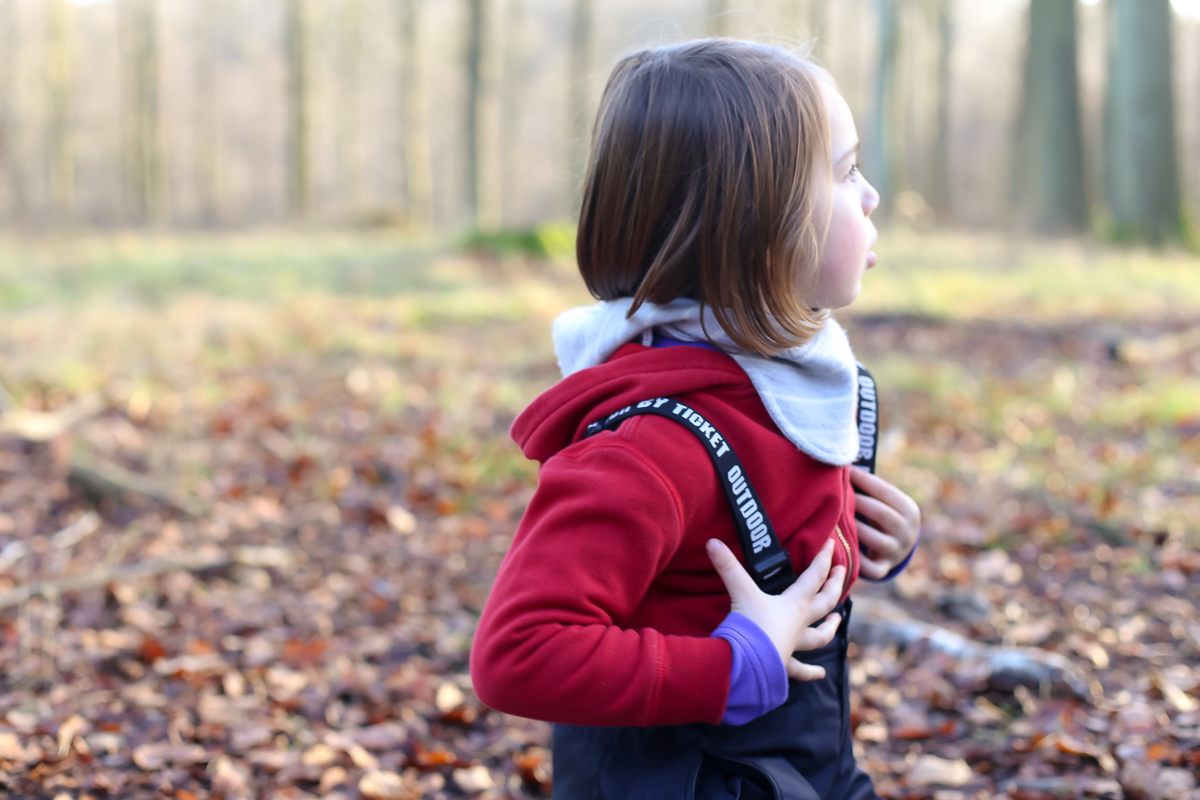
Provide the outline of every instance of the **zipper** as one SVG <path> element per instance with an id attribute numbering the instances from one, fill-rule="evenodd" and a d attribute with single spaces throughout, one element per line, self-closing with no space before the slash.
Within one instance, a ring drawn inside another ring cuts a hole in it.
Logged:
<path id="1" fill-rule="evenodd" d="M 840 525 L 835 525 L 834 531 L 846 552 L 848 561 L 847 566 L 847 572 L 849 573 L 853 565 L 853 558 L 851 548 L 840 527 Z"/>

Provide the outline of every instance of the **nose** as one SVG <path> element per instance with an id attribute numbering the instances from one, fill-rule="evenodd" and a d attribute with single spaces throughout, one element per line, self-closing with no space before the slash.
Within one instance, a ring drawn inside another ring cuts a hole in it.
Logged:
<path id="1" fill-rule="evenodd" d="M 864 181 L 865 185 L 862 202 L 863 211 L 865 216 L 870 216 L 879 205 L 880 201 L 880 196 L 877 190 L 868 182 Z"/>

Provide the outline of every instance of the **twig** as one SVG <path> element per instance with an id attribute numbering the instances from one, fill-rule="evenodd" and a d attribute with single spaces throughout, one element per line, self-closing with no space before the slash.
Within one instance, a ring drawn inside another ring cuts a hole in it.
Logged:
<path id="1" fill-rule="evenodd" d="M 0 394 L 0 435 L 7 435 L 33 442 L 46 442 L 55 439 L 77 425 L 99 414 L 104 409 L 104 403 L 98 395 L 89 394 L 78 398 L 65 406 L 52 412 L 38 412 L 17 408 L 11 401 L 11 396 L 7 397 L 8 407 L 3 406 L 6 401 Z"/>
<path id="2" fill-rule="evenodd" d="M 864 643 L 891 644 L 903 647 L 921 643 L 979 669 L 986 677 L 990 686 L 1008 691 L 1021 684 L 1035 688 L 1049 687 L 1063 691 L 1081 700 L 1090 701 L 1092 696 L 1087 682 L 1077 668 L 1063 655 L 1035 648 L 994 646 L 971 640 L 953 631 L 914 619 L 894 605 L 868 597 L 856 598 L 850 624 L 851 638 Z"/>
<path id="3" fill-rule="evenodd" d="M 229 556 L 223 552 L 213 555 L 192 555 L 155 559 L 124 565 L 102 567 L 87 573 L 74 575 L 51 581 L 42 581 L 22 586 L 0 595 L 0 609 L 22 604 L 34 597 L 49 594 L 84 590 L 104 586 L 110 583 L 134 580 L 139 578 L 150 577 L 174 571 L 201 571 L 225 566 L 231 563 Z"/>
<path id="4" fill-rule="evenodd" d="M 197 500 L 178 500 L 161 486 L 143 476 L 113 464 L 86 462 L 77 459 L 72 462 L 67 481 L 75 484 L 87 495 L 98 501 L 106 497 L 119 498 L 128 493 L 143 497 L 189 516 L 203 516 L 206 510 Z"/>
<path id="5" fill-rule="evenodd" d="M 1138 365 L 1147 365 L 1170 360 L 1191 350 L 1200 348 L 1200 327 L 1180 332 L 1169 333 L 1156 337 L 1132 337 L 1111 342 L 1109 348 L 1112 360 L 1122 363 Z"/>

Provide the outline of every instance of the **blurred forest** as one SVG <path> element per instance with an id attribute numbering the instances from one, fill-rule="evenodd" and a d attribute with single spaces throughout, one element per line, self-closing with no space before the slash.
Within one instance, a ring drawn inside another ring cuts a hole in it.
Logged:
<path id="1" fill-rule="evenodd" d="M 0 0 L 0 220 L 6 225 L 210 228 L 305 220 L 329 224 L 405 224 L 443 228 L 525 228 L 546 220 L 571 218 L 595 104 L 614 59 L 634 49 L 704 35 L 729 35 L 806 48 L 831 69 L 860 122 L 867 173 L 888 199 L 883 210 L 918 222 L 1065 229 L 1086 228 L 1157 236 L 1162 225 L 1178 234 L 1179 197 L 1193 213 L 1200 202 L 1200 7 L 1195 0 L 999 0 L 983 3 L 964 0 L 651 0 L 458 0 Z"/>
<path id="2" fill-rule="evenodd" d="M 0 797 L 66 800 L 542 799 L 553 791 L 549 725 L 489 710 L 474 694 L 467 666 L 474 625 L 538 477 L 507 434 L 515 414 L 560 377 L 548 331 L 564 308 L 591 302 L 574 265 L 574 216 L 592 112 L 613 59 L 631 49 L 703 35 L 733 35 L 809 48 L 834 74 L 857 116 L 865 174 L 884 192 L 878 266 L 864 277 L 862 298 L 837 316 L 880 386 L 880 472 L 923 506 L 922 541 L 909 568 L 889 585 L 856 584 L 848 679 L 855 753 L 885 800 L 1200 800 L 1200 255 L 1200 0 L 79 0 L 0 0 Z"/>

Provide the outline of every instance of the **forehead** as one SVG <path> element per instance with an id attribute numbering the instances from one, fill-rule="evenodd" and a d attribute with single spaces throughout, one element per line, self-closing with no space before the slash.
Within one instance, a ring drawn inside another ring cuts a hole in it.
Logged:
<path id="1" fill-rule="evenodd" d="M 852 113 L 846 101 L 831 85 L 825 84 L 823 88 L 826 110 L 830 126 L 831 148 L 835 160 L 843 158 L 858 143 L 858 137 Z"/>

